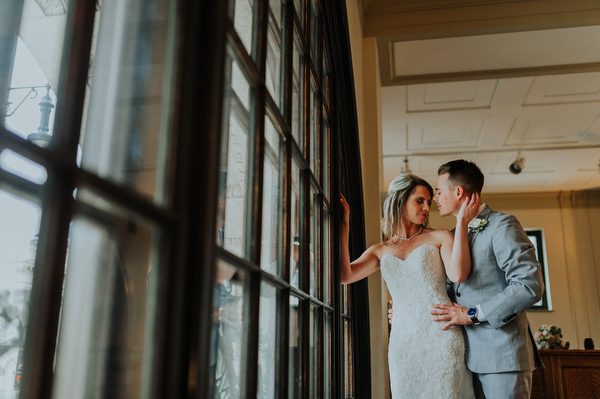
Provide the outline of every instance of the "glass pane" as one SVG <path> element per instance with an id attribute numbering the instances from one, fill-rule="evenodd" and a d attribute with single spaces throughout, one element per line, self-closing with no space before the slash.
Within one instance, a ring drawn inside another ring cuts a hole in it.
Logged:
<path id="1" fill-rule="evenodd" d="M 332 303 L 332 263 L 330 258 L 331 250 L 330 246 L 331 244 L 330 238 L 331 234 L 330 227 L 330 215 L 327 208 L 323 205 L 323 222 L 322 229 L 323 233 L 322 242 L 323 254 L 322 258 L 323 266 L 322 280 L 323 288 L 323 297 L 325 303 L 331 305 Z"/>
<path id="2" fill-rule="evenodd" d="M 343 295 L 343 314 L 346 315 L 351 316 L 351 305 L 350 286 L 348 285 L 343 285 L 342 291 Z"/>
<path id="3" fill-rule="evenodd" d="M 52 139 L 55 112 L 57 101 L 55 93 L 59 85 L 61 61 L 67 16 L 67 2 L 56 2 L 24 0 L 21 15 L 0 14 L 0 24 L 5 28 L 11 25 L 9 19 L 21 20 L 15 40 L 11 45 L 15 47 L 14 57 L 11 62 L 2 61 L 0 68 L 6 67 L 12 70 L 0 70 L 0 76 L 11 76 L 7 107 L 1 111 L 0 120 L 6 111 L 5 125 L 8 130 L 45 148 Z M 2 53 L 2 57 L 11 57 L 11 52 Z M 14 12 L 19 12 L 18 7 L 14 7 Z M 6 99 L 2 93 L 2 102 Z M 15 6 L 21 2 L 14 2 Z"/>
<path id="4" fill-rule="evenodd" d="M 309 353 L 310 357 L 309 365 L 311 392 L 310 398 L 320 398 L 321 387 L 320 385 L 322 380 L 321 375 L 322 369 L 320 359 L 321 340 L 320 337 L 321 332 L 320 325 L 321 325 L 320 320 L 321 314 L 319 309 L 311 305 L 310 318 L 310 329 L 309 333 L 310 351 Z"/>
<path id="5" fill-rule="evenodd" d="M 258 379 L 257 398 L 271 399 L 276 397 L 276 386 L 277 366 L 276 362 L 277 354 L 277 339 L 278 333 L 277 314 L 277 290 L 272 286 L 263 282 L 261 285 L 261 291 L 259 315 L 259 340 Z"/>
<path id="6" fill-rule="evenodd" d="M 300 230 L 301 224 L 301 215 L 300 211 L 301 197 L 300 184 L 301 178 L 300 173 L 300 169 L 295 159 L 292 162 L 292 176 L 291 199 L 291 253 L 292 258 L 290 261 L 290 282 L 293 287 L 300 288 L 300 272 L 299 267 L 301 251 L 301 234 Z"/>
<path id="7" fill-rule="evenodd" d="M 0 345 L 2 349 L 0 353 L 0 397 L 13 398 L 18 396 L 21 380 L 23 346 L 28 322 L 28 312 L 33 276 L 41 214 L 41 210 L 39 206 L 0 189 L 0 268 L 0 315 Z"/>
<path id="8" fill-rule="evenodd" d="M 281 24 L 281 19 L 282 7 L 281 0 L 270 0 L 269 17 L 269 23 L 267 49 L 266 74 L 266 85 L 275 102 L 280 108 L 283 106 L 282 100 L 282 88 L 281 81 L 282 77 L 281 70 L 282 37 Z"/>
<path id="9" fill-rule="evenodd" d="M 301 30 L 303 29 L 304 25 L 304 14 L 303 16 L 304 8 L 304 4 L 305 0 L 294 0 L 294 4 L 295 10 L 298 15 L 300 22 L 301 26 Z"/>
<path id="10" fill-rule="evenodd" d="M 315 85 L 311 84 L 310 107 L 310 130 L 311 134 L 310 139 L 311 150 L 310 161 L 310 166 L 315 176 L 319 179 L 319 161 L 320 155 L 319 151 L 320 147 L 319 138 L 319 123 L 320 113 L 318 92 Z"/>
<path id="11" fill-rule="evenodd" d="M 126 2 L 102 1 L 97 18 L 99 26 L 91 59 L 88 96 L 89 100 L 84 115 L 82 145 L 82 167 L 103 177 L 125 185 L 161 203 L 165 201 L 167 178 L 167 156 L 171 116 L 173 106 L 172 89 L 175 67 L 175 28 L 176 22 L 175 7 L 171 7 L 172 1 L 148 0 L 131 0 Z"/>
<path id="12" fill-rule="evenodd" d="M 315 188 L 311 184 L 310 213 L 310 251 L 309 255 L 310 277 L 310 294 L 320 298 L 319 286 L 320 274 L 320 211 L 321 207 L 319 195 Z"/>
<path id="13" fill-rule="evenodd" d="M 344 343 L 345 357 L 345 397 L 348 398 L 354 397 L 354 371 L 353 346 L 353 342 L 352 325 L 348 320 L 344 320 Z"/>
<path id="14" fill-rule="evenodd" d="M 321 182 L 321 186 L 323 190 L 326 197 L 333 201 L 334 199 L 330 198 L 330 178 L 329 173 L 330 169 L 329 160 L 330 162 L 329 153 L 330 153 L 329 149 L 330 145 L 329 138 L 329 122 L 324 112 L 322 112 L 323 116 L 322 121 L 322 141 L 321 139 L 322 147 L 322 151 L 321 174 L 322 178 Z"/>
<path id="15" fill-rule="evenodd" d="M 331 398 L 331 393 L 333 389 L 332 366 L 332 353 L 333 349 L 332 340 L 332 313 L 325 311 L 324 344 L 324 357 L 323 362 L 324 384 L 324 393 L 323 397 L 327 399 Z"/>
<path id="16" fill-rule="evenodd" d="M 249 162 L 250 144 L 251 146 L 249 122 L 250 85 L 235 61 L 230 60 L 231 69 L 230 90 L 226 90 L 225 107 L 225 118 L 226 124 L 223 132 L 221 162 L 217 235 L 217 243 L 229 251 L 241 257 L 245 257 L 245 234 L 247 214 L 248 188 L 249 173 L 250 169 Z"/>
<path id="17" fill-rule="evenodd" d="M 235 0 L 234 19 L 234 26 L 237 33 L 249 54 L 252 54 L 252 46 L 253 22 L 254 18 L 253 11 L 253 7 L 254 1 L 244 0 Z"/>
<path id="18" fill-rule="evenodd" d="M 328 66 L 327 57 L 327 51 L 325 47 L 323 47 L 322 62 L 322 90 L 324 99 L 327 104 L 331 103 L 330 102 L 330 74 Z"/>
<path id="19" fill-rule="evenodd" d="M 246 362 L 248 324 L 247 309 L 249 278 L 245 273 L 220 259 L 217 263 L 217 279 L 213 296 L 213 322 L 211 334 L 210 375 L 210 389 L 209 398 L 244 398 Z"/>
<path id="20" fill-rule="evenodd" d="M 0 153 L 0 169 L 22 178 L 38 185 L 42 185 L 46 182 L 48 174 L 46 168 L 39 164 L 5 147 Z"/>
<path id="21" fill-rule="evenodd" d="M 301 52 L 301 48 L 298 41 L 298 37 L 294 35 L 293 65 L 292 88 L 292 135 L 304 154 L 304 149 L 303 112 L 304 108 L 303 104 L 304 98 L 303 90 L 304 80 L 304 60 Z"/>
<path id="22" fill-rule="evenodd" d="M 311 0 L 311 30 L 310 28 L 311 35 L 310 46 L 311 44 L 311 55 L 316 68 L 318 64 L 317 54 L 319 56 L 318 47 L 319 42 L 320 44 L 319 37 L 319 15 L 320 15 L 317 4 L 315 0 Z"/>
<path id="23" fill-rule="evenodd" d="M 76 216 L 71 224 L 70 239 L 65 275 L 64 292 L 58 336 L 56 360 L 56 371 L 53 398 L 107 397 L 116 398 L 145 397 L 152 389 L 152 381 L 148 378 L 152 374 L 154 341 L 156 292 L 161 273 L 158 262 L 160 249 L 158 229 L 130 212 L 120 211 L 107 201 L 80 190 L 77 199 L 85 198 L 113 212 L 106 214 L 91 210 L 97 216 L 93 220 L 85 216 Z"/>
<path id="24" fill-rule="evenodd" d="M 302 351 L 302 321 L 300 301 L 298 297 L 290 296 L 290 324 L 289 347 L 289 371 L 288 394 L 288 398 L 293 399 L 298 399 L 303 397 L 302 392 L 302 366 L 303 362 Z"/>
<path id="25" fill-rule="evenodd" d="M 263 179 L 264 179 L 263 194 L 263 210 L 261 250 L 261 267 L 270 273 L 277 275 L 280 269 L 278 264 L 279 260 L 280 246 L 281 242 L 278 238 L 282 236 L 281 226 L 282 216 L 282 192 L 281 188 L 282 176 L 280 172 L 283 166 L 281 152 L 283 148 L 281 136 L 275 129 L 270 119 L 271 118 L 265 117 L 265 155 Z"/>

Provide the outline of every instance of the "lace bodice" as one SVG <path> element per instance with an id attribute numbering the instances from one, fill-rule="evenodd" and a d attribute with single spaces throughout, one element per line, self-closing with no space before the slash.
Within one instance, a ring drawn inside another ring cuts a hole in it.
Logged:
<path id="1" fill-rule="evenodd" d="M 448 398 L 465 399 L 474 398 L 470 374 L 466 368 L 464 358 L 464 342 L 463 333 L 460 327 L 453 327 L 445 331 L 441 330 L 443 323 L 433 321 L 430 312 L 433 308 L 432 304 L 451 304 L 446 292 L 446 276 L 438 248 L 428 243 L 416 248 L 403 260 L 393 255 L 387 254 L 381 258 L 381 272 L 387 284 L 394 303 L 394 308 L 388 355 L 392 393 L 392 399 L 409 398 Z"/>

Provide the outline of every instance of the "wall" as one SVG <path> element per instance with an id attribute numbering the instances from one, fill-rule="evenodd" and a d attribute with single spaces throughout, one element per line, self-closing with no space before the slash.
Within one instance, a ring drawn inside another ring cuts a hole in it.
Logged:
<path id="1" fill-rule="evenodd" d="M 524 228 L 539 228 L 544 230 L 550 299 L 552 307 L 552 311 L 538 310 L 527 311 L 527 315 L 533 332 L 543 324 L 554 324 L 562 329 L 564 340 L 570 342 L 572 349 L 583 348 L 584 338 L 590 337 L 595 341 L 596 347 L 600 347 L 600 248 L 593 246 L 600 235 L 600 190 L 584 192 L 502 194 L 483 194 L 483 201 L 493 209 L 512 214 L 518 218 Z M 430 220 L 433 228 L 453 228 L 455 221 L 453 217 L 440 218 L 435 205 L 432 209 Z"/>
<path id="2" fill-rule="evenodd" d="M 361 11 L 362 7 L 355 1 L 347 1 L 347 7 L 354 74 L 359 128 L 365 221 L 366 246 L 370 246 L 381 241 L 379 222 L 381 218 L 380 195 L 383 186 L 382 157 L 380 90 L 381 89 L 377 51 L 376 38 L 362 39 Z M 387 289 L 383 281 L 381 273 L 378 271 L 369 277 L 368 286 L 370 300 L 371 372 L 372 398 L 390 398 L 387 356 L 388 333 L 387 324 Z"/>

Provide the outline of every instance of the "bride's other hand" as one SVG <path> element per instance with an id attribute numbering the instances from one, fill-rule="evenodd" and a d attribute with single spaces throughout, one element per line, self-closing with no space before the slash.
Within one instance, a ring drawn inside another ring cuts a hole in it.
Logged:
<path id="1" fill-rule="evenodd" d="M 460 210 L 457 218 L 467 223 L 478 215 L 481 202 L 479 193 L 474 193 L 470 196 L 465 196 Z"/>
<path id="2" fill-rule="evenodd" d="M 349 225 L 350 207 L 348 203 L 343 195 L 341 195 L 340 201 L 342 208 L 342 213 L 341 222 L 343 227 L 347 227 Z"/>

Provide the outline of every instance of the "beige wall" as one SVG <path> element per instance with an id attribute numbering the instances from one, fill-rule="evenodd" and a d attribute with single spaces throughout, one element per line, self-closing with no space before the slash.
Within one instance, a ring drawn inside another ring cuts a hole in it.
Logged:
<path id="1" fill-rule="evenodd" d="M 356 95 L 360 141 L 363 193 L 365 207 L 365 233 L 367 246 L 379 243 L 381 239 L 379 223 L 381 217 L 380 206 L 380 193 L 383 185 L 380 107 L 380 81 L 376 41 L 374 38 L 363 39 L 359 9 L 355 1 L 348 1 L 347 6 Z M 379 271 L 369 277 L 368 286 L 370 298 L 371 372 L 372 397 L 385 399 L 390 397 L 389 390 L 387 356 L 388 331 L 387 326 L 387 289 Z"/>
<path id="2" fill-rule="evenodd" d="M 496 210 L 515 215 L 519 220 L 524 228 L 540 228 L 544 231 L 550 300 L 552 307 L 552 311 L 536 310 L 527 313 L 533 331 L 543 324 L 554 324 L 562 329 L 564 340 L 569 341 L 572 349 L 583 348 L 584 337 L 592 337 L 597 347 L 600 343 L 600 249 L 596 243 L 600 237 L 600 191 L 587 192 L 502 194 L 483 194 L 483 201 Z M 433 228 L 452 228 L 455 222 L 453 217 L 440 218 L 434 205 L 430 219 Z"/>

